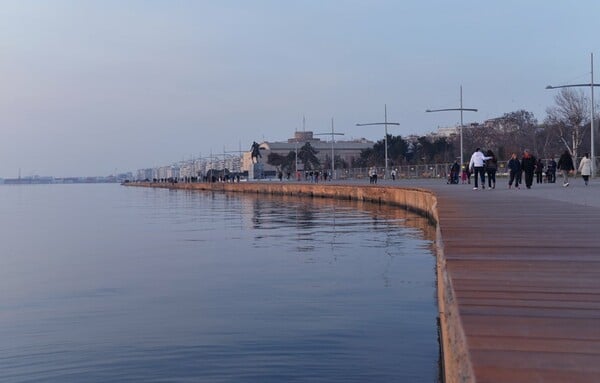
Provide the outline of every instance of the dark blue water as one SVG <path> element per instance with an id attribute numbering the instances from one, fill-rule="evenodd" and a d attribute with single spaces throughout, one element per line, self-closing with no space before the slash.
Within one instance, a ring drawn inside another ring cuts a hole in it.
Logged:
<path id="1" fill-rule="evenodd" d="M 435 260 L 420 228 L 427 223 L 398 209 L 336 201 L 202 193 L 101 185 L 0 185 L 0 382 L 437 382 L 438 348 L 436 331 Z"/>

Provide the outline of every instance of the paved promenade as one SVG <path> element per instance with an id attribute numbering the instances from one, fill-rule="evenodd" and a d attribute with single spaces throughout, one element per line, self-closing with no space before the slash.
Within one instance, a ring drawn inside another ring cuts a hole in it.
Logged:
<path id="1" fill-rule="evenodd" d="M 397 186 L 417 186 L 433 190 L 438 196 L 438 208 L 448 271 L 453 283 L 475 377 L 477 382 L 600 382 L 600 182 L 594 181 L 586 188 L 580 177 L 572 180 L 568 188 L 562 187 L 562 183 L 533 185 L 532 189 L 508 190 L 506 180 L 499 180 L 497 188 L 473 191 L 471 185 L 448 185 L 443 181 L 396 181 Z"/>

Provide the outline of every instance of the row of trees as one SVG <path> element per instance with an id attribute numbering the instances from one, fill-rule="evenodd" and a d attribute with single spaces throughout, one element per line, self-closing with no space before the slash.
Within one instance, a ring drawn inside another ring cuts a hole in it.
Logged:
<path id="1" fill-rule="evenodd" d="M 267 158 L 267 163 L 278 168 L 279 169 L 284 172 L 290 172 L 295 171 L 297 161 L 302 164 L 303 169 L 308 170 L 331 169 L 331 160 L 330 156 L 327 156 L 323 164 L 317 156 L 318 151 L 314 149 L 310 143 L 306 142 L 303 146 L 298 149 L 297 158 L 295 151 L 291 151 L 286 155 L 284 156 L 277 153 L 270 153 Z M 335 168 L 349 168 L 349 164 L 340 157 L 336 155 L 335 158 Z"/>
<path id="2" fill-rule="evenodd" d="M 563 88 L 555 97 L 555 105 L 547 108 L 545 120 L 540 123 L 530 111 L 518 110 L 487 121 L 483 124 L 474 124 L 463 129 L 464 158 L 468 158 L 475 148 L 479 147 L 493 150 L 499 159 L 508 159 L 513 152 L 519 154 L 528 148 L 540 158 L 556 158 L 567 149 L 574 157 L 581 157 L 590 147 L 591 103 L 581 90 Z M 456 134 L 449 137 L 424 136 L 408 141 L 399 136 L 388 136 L 388 159 L 392 165 L 423 163 L 449 163 L 460 157 L 460 136 Z M 363 152 L 352 166 L 360 167 L 376 165 L 381 166 L 384 162 L 384 139 L 377 142 L 373 148 Z M 595 135 L 595 145 L 599 144 Z M 597 115 L 594 120 L 598 120 Z"/>
<path id="3" fill-rule="evenodd" d="M 545 120 L 540 124 L 531 111 L 519 110 L 505 114 L 501 117 L 489 120 L 482 124 L 475 124 L 464 128 L 463 133 L 464 158 L 468 158 L 476 147 L 491 149 L 500 160 L 508 159 L 513 152 L 519 154 L 528 149 L 541 158 L 556 158 L 567 149 L 574 157 L 580 157 L 590 146 L 590 102 L 581 90 L 563 88 L 555 97 L 555 105 L 547 108 Z M 449 137 L 423 136 L 409 140 L 396 136 L 388 135 L 388 158 L 390 166 L 411 164 L 449 163 L 460 157 L 460 136 L 456 134 Z M 363 150 L 360 156 L 349 164 L 336 156 L 335 168 L 383 166 L 385 159 L 385 140 L 380 140 L 374 144 L 373 148 Z M 318 152 L 307 142 L 298 150 L 297 159 L 304 165 L 304 169 L 311 170 L 331 167 L 331 158 L 327 157 L 326 163 L 321 164 L 316 155 Z M 296 153 L 292 151 L 285 156 L 271 152 L 266 162 L 286 172 L 295 170 Z"/>
<path id="4" fill-rule="evenodd" d="M 507 159 L 512 152 L 520 153 L 526 148 L 530 149 L 538 156 L 545 158 L 555 158 L 567 149 L 575 157 L 580 157 L 591 148 L 591 136 L 590 132 L 591 118 L 590 108 L 591 104 L 582 91 L 564 88 L 555 97 L 555 105 L 546 109 L 546 117 L 543 122 L 539 123 L 532 113 L 522 110 L 506 114 L 499 118 L 491 120 L 488 124 L 465 130 L 470 146 L 465 149 L 478 146 L 496 150 L 499 158 Z M 593 121 L 597 121 L 597 115 Z"/>

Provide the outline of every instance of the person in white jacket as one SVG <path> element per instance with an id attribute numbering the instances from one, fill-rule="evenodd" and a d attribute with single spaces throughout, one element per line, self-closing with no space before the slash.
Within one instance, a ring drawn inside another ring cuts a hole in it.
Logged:
<path id="1" fill-rule="evenodd" d="M 482 189 L 485 189 L 485 180 L 484 161 L 493 158 L 491 157 L 487 157 L 482 153 L 480 148 L 477 148 L 475 152 L 472 154 L 471 159 L 469 165 L 469 169 L 476 174 L 474 174 L 474 180 L 475 182 L 473 190 L 478 190 L 478 174 L 480 178 L 482 185 Z"/>
<path id="2" fill-rule="evenodd" d="M 578 170 L 581 174 L 584 180 L 586 186 L 588 185 L 590 174 L 591 176 L 591 160 L 589 157 L 589 153 L 585 153 L 585 154 L 580 163 Z"/>

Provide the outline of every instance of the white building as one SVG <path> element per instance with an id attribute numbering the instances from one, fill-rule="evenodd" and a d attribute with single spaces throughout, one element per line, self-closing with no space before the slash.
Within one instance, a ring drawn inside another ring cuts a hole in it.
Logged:
<path id="1" fill-rule="evenodd" d="M 459 134 L 459 130 L 460 126 L 458 124 L 457 126 L 451 127 L 439 127 L 435 133 L 433 135 L 436 137 L 450 137 L 450 136 Z"/>
<path id="2" fill-rule="evenodd" d="M 175 165 L 164 166 L 152 169 L 152 179 L 180 179 L 180 169 L 179 165 L 175 164 Z M 139 170 L 138 173 L 139 175 Z"/>
<path id="3" fill-rule="evenodd" d="M 145 169 L 138 169 L 137 172 L 136 176 L 136 180 L 141 181 L 148 179 L 146 180 L 151 180 L 154 178 L 153 175 L 153 170 L 155 170 L 151 168 L 147 168 Z"/>

